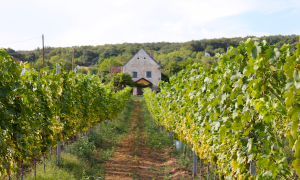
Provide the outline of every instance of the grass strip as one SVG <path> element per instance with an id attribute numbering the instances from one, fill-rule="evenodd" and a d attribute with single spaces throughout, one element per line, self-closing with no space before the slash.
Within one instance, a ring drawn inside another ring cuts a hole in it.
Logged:
<path id="1" fill-rule="evenodd" d="M 146 103 L 143 98 L 141 104 L 142 110 L 142 115 L 143 113 L 142 119 L 144 127 L 144 134 L 145 138 L 146 146 L 150 148 L 150 150 L 161 150 L 166 147 L 171 146 L 173 146 L 173 141 L 170 136 L 169 138 L 165 132 L 160 132 L 157 127 L 157 125 L 152 116 L 148 110 L 147 105 L 146 107 Z"/>

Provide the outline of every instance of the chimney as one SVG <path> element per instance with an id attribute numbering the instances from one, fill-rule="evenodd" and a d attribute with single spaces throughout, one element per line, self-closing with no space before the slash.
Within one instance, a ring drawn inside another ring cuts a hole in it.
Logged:
<path id="1" fill-rule="evenodd" d="M 154 54 L 152 50 L 150 53 L 150 55 L 153 59 L 154 58 Z"/>

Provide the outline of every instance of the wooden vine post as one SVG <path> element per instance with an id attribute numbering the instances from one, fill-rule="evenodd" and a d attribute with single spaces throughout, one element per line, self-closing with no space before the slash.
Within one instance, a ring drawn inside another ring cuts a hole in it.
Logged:
<path id="1" fill-rule="evenodd" d="M 51 158 L 52 150 L 52 146 L 50 146 L 50 152 L 49 157 L 51 163 Z"/>
<path id="2" fill-rule="evenodd" d="M 22 159 L 21 166 L 21 180 L 23 180 L 23 161 Z"/>
<path id="3" fill-rule="evenodd" d="M 207 165 L 207 180 L 209 180 L 209 170 L 210 162 L 208 162 Z"/>
<path id="4" fill-rule="evenodd" d="M 60 142 L 58 142 L 57 145 L 57 164 L 59 167 L 60 163 L 60 153 L 61 151 L 60 146 Z"/>
<path id="5" fill-rule="evenodd" d="M 59 167 L 60 163 L 60 159 L 61 151 L 61 147 L 60 142 L 57 142 L 57 164 Z M 59 74 L 60 72 L 60 66 L 58 63 L 56 66 L 56 73 Z M 60 116 L 59 119 L 60 120 L 61 120 Z M 60 100 L 60 97 L 59 98 Z"/>
<path id="6" fill-rule="evenodd" d="M 46 173 L 45 166 L 45 153 L 43 153 L 43 163 L 44 173 Z"/>
<path id="7" fill-rule="evenodd" d="M 255 161 L 253 159 L 250 164 L 250 174 L 253 176 L 257 175 L 256 174 L 256 168 L 254 164 Z"/>
<path id="8" fill-rule="evenodd" d="M 10 164 L 8 164 L 7 175 L 8 173 L 8 179 L 11 180 L 11 177 L 10 170 L 11 172 L 10 168 Z"/>
<path id="9" fill-rule="evenodd" d="M 199 177 L 200 175 L 200 180 L 202 179 L 202 159 L 200 157 L 200 163 L 199 161 L 200 165 L 200 172 Z"/>
<path id="10" fill-rule="evenodd" d="M 36 159 L 34 159 L 34 176 L 35 180 L 36 180 Z"/>
<path id="11" fill-rule="evenodd" d="M 197 158 L 198 158 L 195 152 L 195 149 L 193 152 L 193 177 L 195 178 L 197 175 Z"/>
<path id="12" fill-rule="evenodd" d="M 215 166 L 215 180 L 217 179 L 217 171 L 216 173 L 217 169 L 217 163 Z"/>

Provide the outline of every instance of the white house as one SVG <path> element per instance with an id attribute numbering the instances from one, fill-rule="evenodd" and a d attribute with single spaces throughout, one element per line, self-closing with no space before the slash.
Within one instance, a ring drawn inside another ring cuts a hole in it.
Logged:
<path id="1" fill-rule="evenodd" d="M 142 47 L 134 56 L 123 65 L 122 70 L 123 73 L 128 73 L 132 75 L 132 80 L 137 83 L 147 85 L 152 84 L 152 87 L 154 91 L 158 92 L 159 88 L 154 84 L 152 83 L 158 83 L 161 79 L 161 65 L 154 60 L 153 57 L 153 51 L 150 52 L 150 56 Z M 133 90 L 133 95 L 142 95 L 142 89 L 143 87 L 136 86 Z"/>

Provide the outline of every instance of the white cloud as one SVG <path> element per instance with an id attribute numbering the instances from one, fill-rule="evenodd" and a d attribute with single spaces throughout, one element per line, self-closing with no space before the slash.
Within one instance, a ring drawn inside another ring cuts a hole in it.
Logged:
<path id="1" fill-rule="evenodd" d="M 242 1 L 238 0 L 232 0 L 226 1 L 222 0 L 208 1 L 204 0 L 200 1 L 194 0 L 187 0 L 186 3 L 182 3 L 182 1 L 176 1 L 173 6 L 173 7 L 177 9 L 182 16 L 187 20 L 191 22 L 203 24 L 207 22 L 210 22 L 214 20 L 222 17 L 226 17 L 239 14 L 248 11 L 253 8 L 253 4 L 252 6 L 251 3 L 243 3 Z"/>
<path id="2" fill-rule="evenodd" d="M 283 18 L 288 16 L 299 12 L 299 10 L 297 9 L 293 11 L 284 15 L 278 18 Z"/>
<path id="3" fill-rule="evenodd" d="M 184 0 L 103 0 L 98 1 L 88 0 L 84 1 L 78 0 L 68 1 L 54 0 L 50 1 L 30 0 L 25 2 L 21 1 L 6 1 L 0 15 L 5 18 L 4 23 L 10 24 L 12 28 L 0 28 L 0 45 L 11 42 L 27 39 L 38 36 L 44 33 L 46 41 L 52 46 L 96 45 L 129 42 L 154 42 L 163 41 L 180 42 L 208 38 L 231 37 L 251 35 L 268 35 L 268 32 L 260 32 L 251 30 L 249 23 L 237 18 L 237 20 L 229 20 L 228 17 L 239 17 L 239 15 L 247 13 L 255 13 L 270 14 L 291 8 L 300 7 L 300 1 L 296 0 L 285 1 L 283 0 L 246 0 Z M 42 43 L 28 41 L 27 45 L 21 44 L 14 44 L 10 45 L 15 49 L 34 49 Z M 7 10 L 9 7 L 14 7 L 13 13 Z"/>

